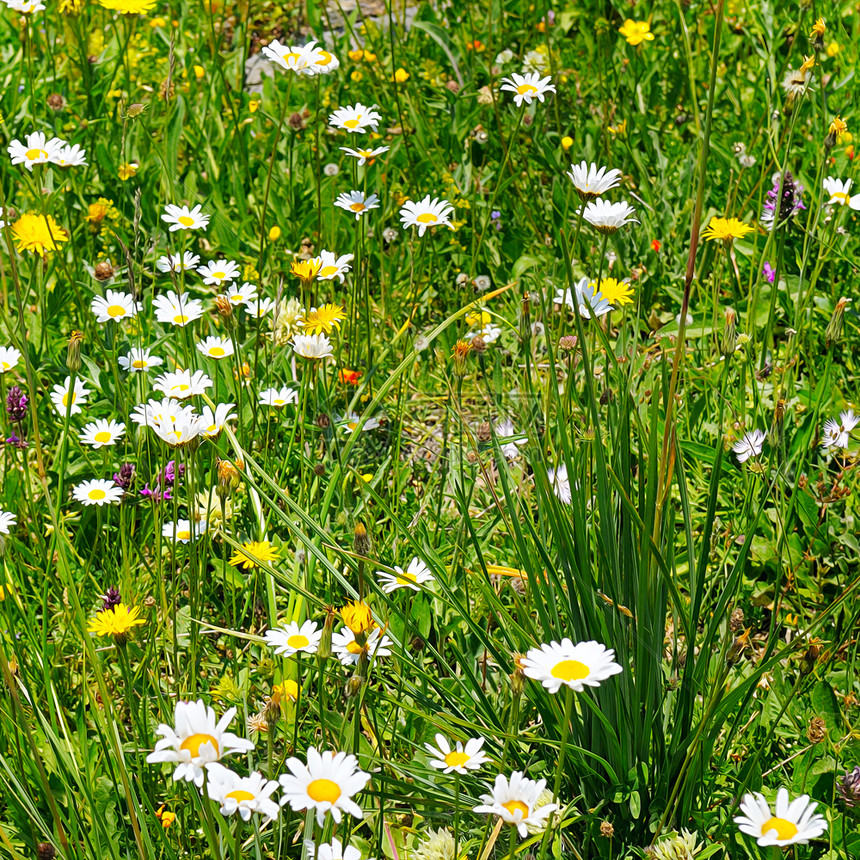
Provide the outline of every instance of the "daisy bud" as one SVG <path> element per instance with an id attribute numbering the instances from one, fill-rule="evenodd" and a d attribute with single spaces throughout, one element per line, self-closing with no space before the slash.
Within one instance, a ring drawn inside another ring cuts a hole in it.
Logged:
<path id="1" fill-rule="evenodd" d="M 843 297 L 838 301 L 825 333 L 825 344 L 828 349 L 834 344 L 838 342 L 841 338 L 844 321 L 845 308 L 851 299 Z"/>
<path id="2" fill-rule="evenodd" d="M 71 373 L 76 373 L 80 370 L 81 364 L 81 344 L 84 338 L 83 332 L 75 330 L 71 333 L 68 343 L 66 366 Z"/>
<path id="3" fill-rule="evenodd" d="M 352 698 L 358 695 L 365 682 L 363 677 L 357 672 L 347 682 L 345 686 L 344 694 L 347 699 Z M 367 664 L 367 660 L 365 655 L 363 655 L 365 664 Z M 361 663 L 361 658 L 359 664 Z"/>
<path id="4" fill-rule="evenodd" d="M 215 297 L 214 301 L 217 309 L 224 321 L 225 327 L 228 332 L 236 329 L 237 323 L 234 313 L 233 304 L 227 296 L 220 295 Z"/>

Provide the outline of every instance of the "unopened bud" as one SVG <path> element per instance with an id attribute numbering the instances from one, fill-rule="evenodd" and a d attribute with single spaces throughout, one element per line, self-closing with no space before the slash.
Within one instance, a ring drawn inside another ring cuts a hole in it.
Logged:
<path id="1" fill-rule="evenodd" d="M 353 546 L 356 553 L 362 556 L 368 556 L 371 550 L 371 540 L 363 523 L 360 522 L 355 524 L 354 533 L 354 542 Z"/>
<path id="2" fill-rule="evenodd" d="M 721 349 L 723 356 L 728 357 L 732 355 L 735 351 L 737 346 L 736 312 L 731 307 L 725 310 L 725 326 L 723 334 Z"/>
<path id="3" fill-rule="evenodd" d="M 834 311 L 825 333 L 825 344 L 828 349 L 840 340 L 842 333 L 844 321 L 845 308 L 852 299 L 841 297 L 837 303 Z"/>
<path id="4" fill-rule="evenodd" d="M 233 305 L 228 297 L 219 295 L 214 300 L 216 308 L 224 321 L 225 327 L 228 331 L 232 331 L 238 326 L 235 317 Z"/>
<path id="5" fill-rule="evenodd" d="M 80 370 L 81 364 L 81 344 L 84 338 L 84 333 L 75 329 L 70 335 L 68 343 L 66 366 L 71 373 L 76 373 Z"/>

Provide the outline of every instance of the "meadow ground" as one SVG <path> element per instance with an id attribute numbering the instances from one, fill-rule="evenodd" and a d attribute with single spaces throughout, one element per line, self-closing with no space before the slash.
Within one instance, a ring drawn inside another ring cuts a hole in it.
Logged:
<path id="1" fill-rule="evenodd" d="M 850 3 L 682 0 L 648 3 L 464 0 L 410 4 L 253 0 L 3 0 L 0 4 L 0 398 L 0 558 L 0 855 L 9 859 L 456 860 L 592 858 L 854 860 L 860 856 L 857 474 L 857 239 L 860 193 L 854 194 L 858 7 Z"/>

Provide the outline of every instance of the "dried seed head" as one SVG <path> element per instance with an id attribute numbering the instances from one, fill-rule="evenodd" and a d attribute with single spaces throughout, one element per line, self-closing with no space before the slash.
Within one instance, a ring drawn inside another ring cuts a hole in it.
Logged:
<path id="1" fill-rule="evenodd" d="M 807 738 L 811 744 L 818 744 L 826 737 L 827 729 L 824 719 L 818 716 L 814 716 L 811 720 L 807 730 Z"/>
<path id="2" fill-rule="evenodd" d="M 94 266 L 94 277 L 101 282 L 108 280 L 115 274 L 115 269 L 109 260 L 105 261 L 101 261 Z"/>

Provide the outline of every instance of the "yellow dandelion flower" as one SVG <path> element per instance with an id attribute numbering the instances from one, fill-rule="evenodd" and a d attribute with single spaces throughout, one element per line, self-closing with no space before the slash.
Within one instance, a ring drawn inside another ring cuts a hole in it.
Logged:
<path id="1" fill-rule="evenodd" d="M 846 122 L 838 115 L 831 123 L 829 127 L 829 132 L 837 137 L 846 133 L 848 128 Z"/>
<path id="2" fill-rule="evenodd" d="M 86 217 L 87 222 L 96 226 L 100 225 L 104 218 L 109 215 L 113 207 L 113 202 L 105 198 L 100 198 L 95 202 L 88 205 L 88 213 Z"/>
<path id="3" fill-rule="evenodd" d="M 823 36 L 826 30 L 826 23 L 824 17 L 820 17 L 815 21 L 810 34 L 810 39 Z"/>
<path id="4" fill-rule="evenodd" d="M 742 238 L 755 229 L 736 218 L 723 218 L 715 217 L 710 220 L 708 227 L 700 233 L 702 238 L 712 241 L 720 240 L 728 244 L 735 239 Z"/>
<path id="5" fill-rule="evenodd" d="M 296 257 L 291 264 L 291 273 L 307 285 L 313 281 L 319 273 L 322 266 L 322 260 L 300 260 Z"/>
<path id="6" fill-rule="evenodd" d="M 333 328 L 340 329 L 340 323 L 345 317 L 345 309 L 340 305 L 329 303 L 319 308 L 312 308 L 304 317 L 303 321 L 304 333 L 315 334 L 330 334 Z"/>
<path id="7" fill-rule="evenodd" d="M 140 612 L 140 607 L 127 607 L 122 602 L 111 608 L 98 612 L 88 625 L 88 632 L 94 633 L 99 636 L 112 636 L 118 644 L 123 644 L 126 640 L 130 631 L 136 626 L 146 624 L 145 620 L 138 617 Z"/>
<path id="8" fill-rule="evenodd" d="M 137 173 L 140 165 L 136 162 L 122 163 L 118 169 L 118 176 L 121 181 L 126 181 L 129 179 L 134 177 Z"/>
<path id="9" fill-rule="evenodd" d="M 340 610 L 344 623 L 350 630 L 356 636 L 367 632 L 376 626 L 372 618 L 371 611 L 367 604 L 359 601 L 355 601 L 347 604 Z"/>
<path id="10" fill-rule="evenodd" d="M 612 278 L 605 278 L 601 280 L 599 289 L 598 291 L 596 281 L 589 284 L 593 291 L 601 293 L 604 299 L 614 306 L 619 305 L 632 304 L 634 294 L 629 283 Z"/>
<path id="11" fill-rule="evenodd" d="M 157 0 L 99 0 L 99 4 L 104 8 L 124 14 L 133 15 L 145 14 L 151 11 L 156 4 Z"/>
<path id="12" fill-rule="evenodd" d="M 279 560 L 278 548 L 272 546 L 269 541 L 245 541 L 240 549 L 233 553 L 229 560 L 229 564 L 242 567 L 247 570 L 259 567 L 261 563 L 269 563 Z"/>
<path id="13" fill-rule="evenodd" d="M 51 216 L 24 214 L 12 225 L 13 237 L 16 243 L 18 252 L 32 251 L 43 257 L 46 252 L 60 250 L 60 243 L 69 242 L 69 236 Z"/>
<path id="14" fill-rule="evenodd" d="M 638 46 L 644 41 L 653 41 L 655 37 L 650 31 L 650 24 L 645 21 L 634 21 L 628 18 L 618 32 L 626 39 L 627 43 L 633 46 Z"/>
<path id="15" fill-rule="evenodd" d="M 804 57 L 804 61 L 800 67 L 798 74 L 800 75 L 804 75 L 813 68 L 815 64 L 815 59 L 813 55 L 808 57 Z"/>
<path id="16" fill-rule="evenodd" d="M 466 314 L 465 321 L 470 328 L 485 328 L 492 320 L 491 316 L 487 311 L 481 310 Z"/>

